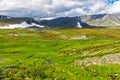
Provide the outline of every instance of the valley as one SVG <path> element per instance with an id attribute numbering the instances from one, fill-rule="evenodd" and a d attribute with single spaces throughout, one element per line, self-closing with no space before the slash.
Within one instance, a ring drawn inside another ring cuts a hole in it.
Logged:
<path id="1" fill-rule="evenodd" d="M 0 32 L 0 80 L 119 80 L 120 78 L 120 68 L 119 70 L 120 64 L 120 29 L 76 29 L 78 28 L 72 29 L 42 29 L 29 28 L 25 29 L 10 29 L 12 30 L 6 29 L 7 30 L 1 29 Z"/>
<path id="2" fill-rule="evenodd" d="M 0 80 L 120 80 L 120 0 L 0 0 Z"/>

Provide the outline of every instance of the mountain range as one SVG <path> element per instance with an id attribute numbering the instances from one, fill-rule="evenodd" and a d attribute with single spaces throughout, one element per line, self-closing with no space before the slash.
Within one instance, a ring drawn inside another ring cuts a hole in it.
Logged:
<path id="1" fill-rule="evenodd" d="M 97 14 L 95 15 L 88 15 L 73 17 L 63 17 L 50 20 L 39 20 L 39 23 L 43 25 L 57 27 L 55 26 L 59 27 L 62 26 L 65 27 L 69 27 L 67 26 L 72 27 L 77 27 L 78 24 L 77 23 L 78 21 L 83 28 L 84 28 L 88 27 L 86 28 L 101 27 L 109 27 L 116 26 L 120 26 L 120 14 Z"/>
<path id="2" fill-rule="evenodd" d="M 19 24 L 23 22 L 25 22 L 28 24 L 36 23 L 34 24 L 45 26 L 44 28 L 78 28 L 76 27 L 81 28 L 101 28 L 112 27 L 116 26 L 114 27 L 119 27 L 120 25 L 120 14 L 98 14 L 94 15 L 86 15 L 82 16 L 70 17 L 65 17 L 53 18 L 49 19 L 45 18 L 46 19 L 37 17 L 37 19 L 33 18 L 24 17 L 22 18 L 18 18 L 6 16 L 2 16 L 1 14 L 0 19 L 0 26 L 3 26 L 11 24 Z M 33 26 L 32 28 L 34 28 Z"/>

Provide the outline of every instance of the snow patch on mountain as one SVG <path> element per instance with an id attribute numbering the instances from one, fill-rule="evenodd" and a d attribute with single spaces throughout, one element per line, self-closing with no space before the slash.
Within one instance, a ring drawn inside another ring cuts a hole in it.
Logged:
<path id="1" fill-rule="evenodd" d="M 78 28 L 82 28 L 81 24 L 79 23 L 81 22 L 77 22 L 77 26 Z"/>
<path id="2" fill-rule="evenodd" d="M 38 27 L 43 28 L 44 26 L 39 25 L 35 23 L 29 24 L 25 22 L 20 23 L 22 24 L 10 24 L 6 26 L 0 26 L 0 29 L 10 29 L 21 28 L 25 28 L 33 26 L 37 26 Z"/>

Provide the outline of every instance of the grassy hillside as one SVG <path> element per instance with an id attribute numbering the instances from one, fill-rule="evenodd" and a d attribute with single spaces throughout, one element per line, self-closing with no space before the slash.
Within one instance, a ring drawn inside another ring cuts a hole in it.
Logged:
<path id="1" fill-rule="evenodd" d="M 50 30 L 42 29 L 44 30 L 29 29 L 19 30 L 16 29 L 12 30 L 0 30 L 0 80 L 120 80 L 120 30 L 112 29 L 68 29 Z"/>

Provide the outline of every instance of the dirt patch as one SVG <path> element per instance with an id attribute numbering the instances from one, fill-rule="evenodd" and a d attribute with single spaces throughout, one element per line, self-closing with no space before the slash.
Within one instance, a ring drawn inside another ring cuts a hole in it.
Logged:
<path id="1" fill-rule="evenodd" d="M 75 65 L 84 66 L 88 66 L 93 64 L 98 65 L 112 64 L 120 64 L 120 53 L 116 53 L 118 54 L 112 54 L 104 56 L 100 58 L 96 57 L 91 58 L 87 58 L 84 60 L 79 60 L 75 61 Z"/>
<path id="2" fill-rule="evenodd" d="M 87 37 L 86 35 L 82 35 L 80 36 L 76 36 L 70 37 L 70 40 L 84 40 L 93 38 L 95 37 Z"/>

